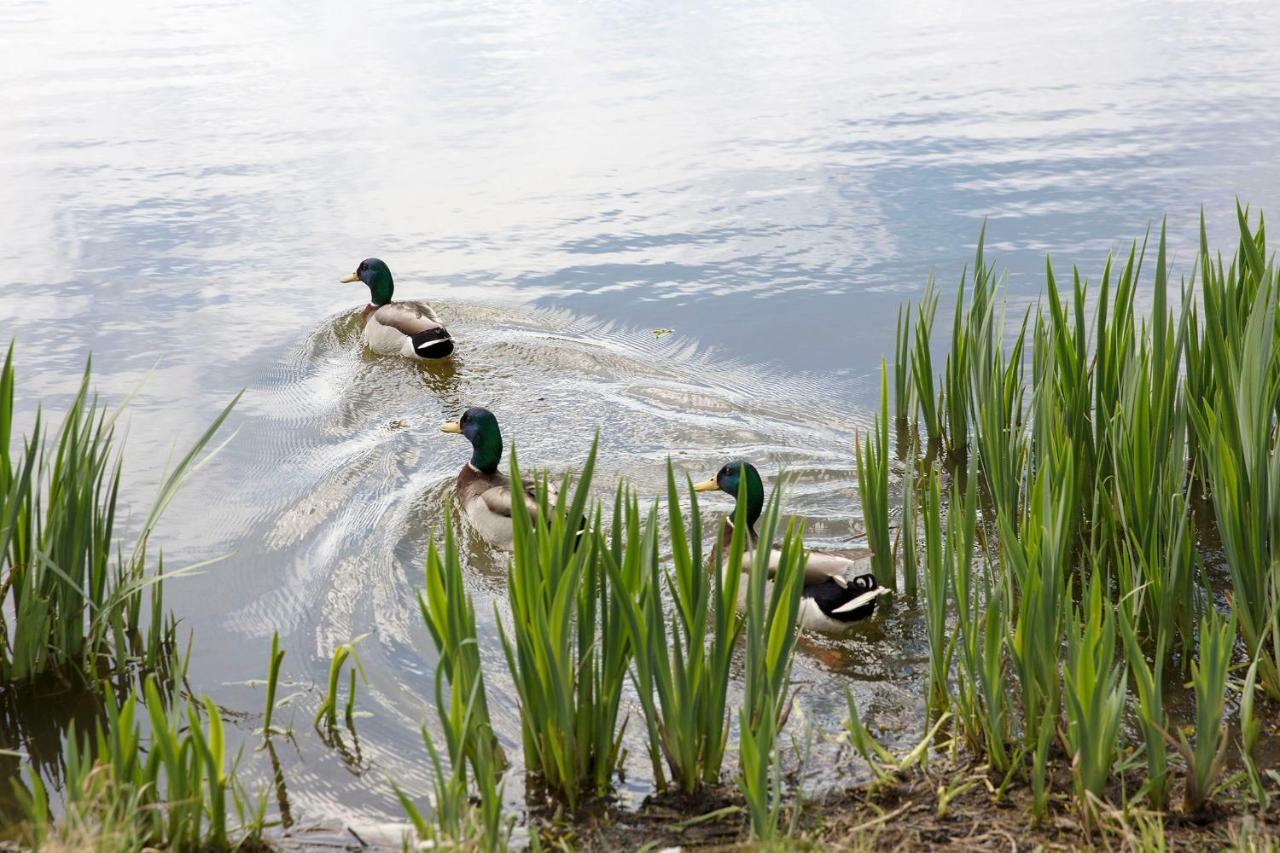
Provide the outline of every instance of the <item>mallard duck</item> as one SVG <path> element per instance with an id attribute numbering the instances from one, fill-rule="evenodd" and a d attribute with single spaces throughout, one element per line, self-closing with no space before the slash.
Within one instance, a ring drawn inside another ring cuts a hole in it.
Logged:
<path id="1" fill-rule="evenodd" d="M 498 547 L 509 547 L 514 539 L 512 513 L 513 492 L 510 479 L 497 470 L 503 451 L 503 442 L 497 419 L 488 409 L 474 407 L 466 410 L 458 421 L 444 423 L 441 428 L 443 432 L 464 435 L 474 448 L 471 459 L 464 465 L 457 476 L 455 489 L 458 501 L 473 526 L 485 540 Z M 519 493 L 531 515 L 538 513 L 533 480 L 523 479 Z M 549 486 L 551 500 L 555 501 L 555 491 Z"/>
<path id="2" fill-rule="evenodd" d="M 831 633 L 844 633 L 854 624 L 873 615 L 877 598 L 890 590 L 878 586 L 870 571 L 869 553 L 855 560 L 831 554 L 808 551 L 805 568 L 804 585 L 797 618 L 799 627 Z M 744 572 L 750 565 L 758 537 L 753 527 L 763 511 L 765 499 L 764 487 L 757 469 L 747 461 L 735 460 L 724 465 L 712 479 L 693 485 L 697 492 L 721 491 L 736 498 L 745 480 L 749 539 L 743 561 Z M 733 534 L 732 519 L 725 518 L 717 548 L 727 552 Z M 775 550 L 770 559 L 770 578 L 777 567 L 779 553 Z"/>
<path id="3" fill-rule="evenodd" d="M 392 301 L 394 286 L 390 268 L 379 258 L 367 258 L 361 262 L 353 273 L 341 279 L 343 283 L 362 282 L 370 288 L 371 302 L 363 309 L 364 337 L 370 349 L 382 354 L 398 354 L 417 359 L 437 359 L 449 356 L 453 350 L 452 338 L 430 306 L 420 301 Z"/>

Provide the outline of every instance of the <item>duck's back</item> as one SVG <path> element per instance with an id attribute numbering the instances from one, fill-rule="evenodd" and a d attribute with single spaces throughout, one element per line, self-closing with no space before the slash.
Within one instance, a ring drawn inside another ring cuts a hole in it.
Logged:
<path id="1" fill-rule="evenodd" d="M 390 302 L 379 307 L 369 306 L 365 309 L 365 339 L 370 348 L 382 354 L 397 354 L 415 358 L 442 358 L 452 353 L 453 345 L 451 337 L 432 308 L 421 301 Z"/>

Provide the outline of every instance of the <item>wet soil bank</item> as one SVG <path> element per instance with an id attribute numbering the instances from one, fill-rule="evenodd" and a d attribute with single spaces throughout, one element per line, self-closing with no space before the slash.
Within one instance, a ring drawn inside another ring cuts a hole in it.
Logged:
<path id="1" fill-rule="evenodd" d="M 917 770 L 802 804 L 794 836 L 781 842 L 782 849 L 917 850 L 1150 850 L 1280 850 L 1280 785 L 1270 779 L 1271 806 L 1263 813 L 1246 800 L 1243 788 L 1224 791 L 1205 812 L 1192 816 L 1179 811 L 1182 793 L 1176 784 L 1171 799 L 1176 805 L 1163 815 L 1163 827 L 1155 814 L 1136 807 L 1128 813 L 1107 808 L 1088 822 L 1069 796 L 1071 780 L 1065 773 L 1054 779 L 1049 812 L 1041 822 L 1032 822 L 1030 789 L 1010 787 L 997 802 L 994 794 L 1003 780 L 978 766 L 935 760 L 927 770 Z M 543 840 L 592 851 L 657 850 L 674 847 L 722 850 L 758 848 L 749 841 L 749 821 L 735 788 L 728 786 L 691 797 L 664 795 L 651 798 L 637 811 L 608 810 L 561 829 L 543 831 Z M 782 818 L 785 825 L 793 820 L 789 808 Z"/>

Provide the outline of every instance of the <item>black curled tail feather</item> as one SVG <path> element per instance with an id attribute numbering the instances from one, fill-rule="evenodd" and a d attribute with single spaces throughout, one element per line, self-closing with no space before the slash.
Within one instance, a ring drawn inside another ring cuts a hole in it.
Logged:
<path id="1" fill-rule="evenodd" d="M 825 615 L 840 622 L 851 623 L 861 621 L 873 615 L 881 589 L 871 574 L 864 574 L 849 580 L 843 585 L 833 579 L 805 587 L 803 595 L 813 600 Z"/>
<path id="2" fill-rule="evenodd" d="M 428 359 L 444 358 L 452 354 L 454 346 L 451 336 L 443 326 L 437 326 L 412 335 L 411 339 L 414 351 L 417 356 Z"/>

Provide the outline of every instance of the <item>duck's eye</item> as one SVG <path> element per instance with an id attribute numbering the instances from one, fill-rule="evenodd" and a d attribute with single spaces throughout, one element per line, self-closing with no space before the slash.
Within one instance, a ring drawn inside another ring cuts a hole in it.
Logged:
<path id="1" fill-rule="evenodd" d="M 367 268 L 367 264 L 362 261 L 359 265 L 357 271 L 359 273 L 363 273 Z"/>

